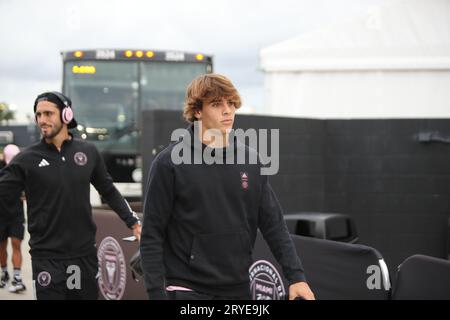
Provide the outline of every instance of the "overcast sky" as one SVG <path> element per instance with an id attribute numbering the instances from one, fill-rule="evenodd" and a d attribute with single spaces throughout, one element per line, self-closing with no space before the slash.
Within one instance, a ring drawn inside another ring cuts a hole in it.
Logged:
<path id="1" fill-rule="evenodd" d="M 16 106 L 17 120 L 25 123 L 27 114 L 32 115 L 32 104 L 37 94 L 49 90 L 61 90 L 62 64 L 60 51 L 78 49 L 117 48 L 136 48 L 160 50 L 177 50 L 206 53 L 214 56 L 215 71 L 227 75 L 237 86 L 243 97 L 244 105 L 258 111 L 264 107 L 263 87 L 264 77 L 259 68 L 259 50 L 264 47 L 339 21 L 346 21 L 365 14 L 374 7 L 389 0 L 277 0 L 191 0 L 187 1 L 171 0 L 78 0 L 74 1 L 30 0 L 0 0 L 0 100 Z"/>

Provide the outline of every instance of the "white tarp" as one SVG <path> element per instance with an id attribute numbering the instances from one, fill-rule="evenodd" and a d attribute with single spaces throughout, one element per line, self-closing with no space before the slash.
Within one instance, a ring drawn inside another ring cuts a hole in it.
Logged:
<path id="1" fill-rule="evenodd" d="M 450 118 L 450 0 L 405 0 L 389 2 L 380 7 L 370 8 L 368 15 L 357 20 L 339 25 L 331 26 L 262 49 L 260 53 L 261 66 L 265 74 L 265 86 L 266 108 L 271 114 L 289 116 L 323 118 Z"/>

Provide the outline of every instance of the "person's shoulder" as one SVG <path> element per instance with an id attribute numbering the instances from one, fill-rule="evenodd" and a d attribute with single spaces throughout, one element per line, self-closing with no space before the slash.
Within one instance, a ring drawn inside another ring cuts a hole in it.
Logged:
<path id="1" fill-rule="evenodd" d="M 44 145 L 42 141 L 38 141 L 31 144 L 30 145 L 23 148 L 19 148 L 22 150 L 17 154 L 24 154 L 24 153 L 36 150 L 43 148 Z"/>
<path id="2" fill-rule="evenodd" d="M 19 160 L 26 159 L 26 158 L 43 150 L 43 146 L 41 140 L 23 148 L 20 148 L 21 150 L 13 159 L 12 161 L 17 160 L 15 161 Z"/>
<path id="3" fill-rule="evenodd" d="M 172 156 L 171 158 L 173 148 L 178 144 L 182 142 L 178 141 L 177 142 L 173 142 L 171 143 L 163 149 L 156 155 L 154 160 L 152 161 L 161 164 L 170 165 L 174 162 L 172 162 Z"/>
<path id="4" fill-rule="evenodd" d="M 77 137 L 73 137 L 72 139 L 72 143 L 79 146 L 94 147 L 95 147 L 95 144 L 93 142 L 81 139 Z"/>
<path id="5" fill-rule="evenodd" d="M 14 157 L 9 164 L 2 169 L 5 169 L 12 166 L 14 167 L 29 168 L 33 164 L 35 159 L 42 158 L 46 154 L 42 152 L 46 150 L 42 147 L 42 143 L 39 141 L 28 146 L 24 148 L 20 147 L 20 152 L 16 155 Z"/>
<path id="6" fill-rule="evenodd" d="M 98 152 L 98 148 L 96 146 L 93 142 L 77 138 L 73 138 L 72 144 L 77 148 L 81 150 L 94 151 Z"/>

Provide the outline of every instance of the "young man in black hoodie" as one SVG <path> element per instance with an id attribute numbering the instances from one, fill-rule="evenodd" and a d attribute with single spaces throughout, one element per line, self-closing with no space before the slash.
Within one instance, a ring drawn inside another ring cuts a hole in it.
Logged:
<path id="1" fill-rule="evenodd" d="M 142 239 L 140 249 L 147 293 L 150 299 L 250 299 L 249 268 L 252 262 L 252 253 L 258 227 L 283 268 L 283 272 L 289 283 L 289 298 L 315 299 L 306 282 L 302 266 L 284 221 L 281 208 L 266 176 L 261 175 L 262 163 L 242 163 L 237 160 L 239 153 L 244 153 L 247 159 L 257 156 L 256 151 L 243 144 L 231 134 L 236 109 L 241 106 L 240 96 L 230 80 L 223 76 L 215 74 L 201 75 L 193 80 L 187 90 L 183 117 L 191 124 L 179 141 L 160 152 L 152 163 L 146 190 Z M 214 162 L 203 159 L 204 154 L 219 160 Z"/>
<path id="2" fill-rule="evenodd" d="M 90 184 L 91 182 L 107 202 L 139 239 L 141 228 L 138 218 L 115 187 L 98 150 L 92 143 L 73 138 L 68 130 L 77 126 L 73 113 L 71 99 L 58 92 L 45 92 L 37 97 L 34 104 L 35 120 L 41 131 L 42 140 L 24 150 L 13 159 L 10 164 L 0 171 L 0 213 L 4 214 L 3 218 L 10 218 L 14 215 L 11 210 L 24 189 L 27 200 L 28 230 L 30 234 L 30 251 L 32 262 L 34 288 L 37 299 L 97 299 L 98 292 L 96 276 L 98 271 L 98 264 L 95 243 L 96 226 L 92 217 L 90 201 Z"/>

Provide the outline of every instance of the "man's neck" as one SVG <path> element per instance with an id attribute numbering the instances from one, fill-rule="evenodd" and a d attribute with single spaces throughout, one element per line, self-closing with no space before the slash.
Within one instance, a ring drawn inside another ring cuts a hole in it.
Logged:
<path id="1" fill-rule="evenodd" d="M 58 151 L 60 151 L 63 143 L 64 143 L 65 140 L 70 140 L 71 138 L 71 137 L 68 132 L 68 131 L 63 129 L 59 134 L 52 138 L 48 139 L 46 137 L 45 141 L 50 144 L 54 144 Z"/>
<path id="2" fill-rule="evenodd" d="M 224 133 L 217 129 L 211 129 L 207 132 L 208 128 L 202 127 L 202 129 L 199 133 L 200 137 L 199 137 L 203 144 L 204 144 L 211 148 L 223 148 L 228 146 L 229 144 L 229 138 L 230 132 L 228 131 Z"/>

